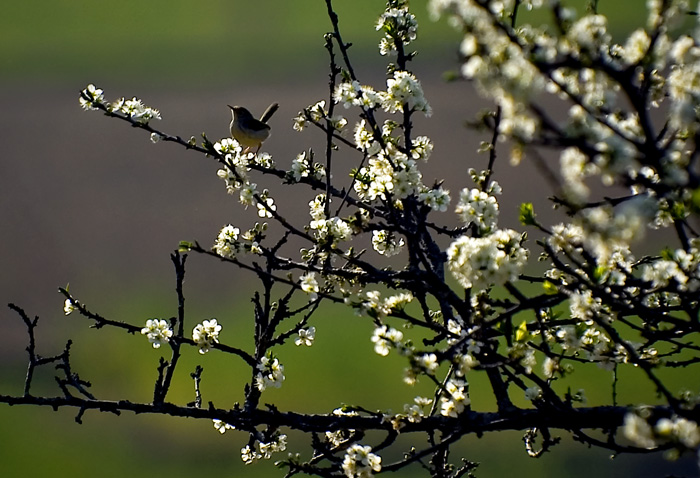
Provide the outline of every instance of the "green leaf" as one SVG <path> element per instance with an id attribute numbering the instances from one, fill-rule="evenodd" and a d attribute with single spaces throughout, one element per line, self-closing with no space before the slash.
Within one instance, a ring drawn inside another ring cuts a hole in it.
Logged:
<path id="1" fill-rule="evenodd" d="M 675 254 L 673 250 L 669 248 L 664 248 L 660 253 L 661 258 L 664 260 L 670 261 L 674 260 L 674 256 Z"/>
<path id="2" fill-rule="evenodd" d="M 543 283 L 543 287 L 545 294 L 550 295 L 554 295 L 558 293 L 558 287 L 553 283 L 547 280 L 546 279 Z"/>
<path id="3" fill-rule="evenodd" d="M 526 226 L 534 226 L 538 224 L 535 219 L 536 215 L 535 216 L 534 208 L 532 203 L 521 203 L 519 210 L 519 219 L 520 223 Z"/>
<path id="4" fill-rule="evenodd" d="M 698 213 L 700 212 L 700 188 L 696 188 L 692 193 L 690 203 L 690 207 L 693 212 Z"/>
<path id="5" fill-rule="evenodd" d="M 213 152 L 211 153 L 216 153 L 216 151 L 214 148 L 214 144 L 207 138 L 205 133 L 202 133 L 202 137 L 203 139 L 202 143 L 202 147 L 208 151 Z"/>
<path id="6" fill-rule="evenodd" d="M 454 82 L 463 78 L 459 72 L 453 70 L 449 70 L 444 72 L 443 71 L 442 77 L 443 81 L 448 82 Z"/>
<path id="7" fill-rule="evenodd" d="M 178 249 L 178 252 L 185 253 L 191 251 L 194 246 L 195 245 L 191 242 L 187 241 L 180 241 Z"/>
<path id="8" fill-rule="evenodd" d="M 672 204 L 670 213 L 675 220 L 682 220 L 687 216 L 687 212 L 684 204 L 677 201 Z"/>
<path id="9" fill-rule="evenodd" d="M 529 332 L 527 328 L 527 324 L 526 321 L 523 321 L 518 328 L 515 333 L 515 341 L 521 343 L 523 343 L 529 340 L 530 336 Z"/>
<path id="10" fill-rule="evenodd" d="M 606 266 L 599 265 L 593 269 L 593 279 L 599 284 L 606 275 L 608 270 Z"/>
<path id="11" fill-rule="evenodd" d="M 482 141 L 477 151 L 478 153 L 482 153 L 492 151 L 490 150 L 494 149 L 494 145 L 491 143 L 486 141 Z"/>

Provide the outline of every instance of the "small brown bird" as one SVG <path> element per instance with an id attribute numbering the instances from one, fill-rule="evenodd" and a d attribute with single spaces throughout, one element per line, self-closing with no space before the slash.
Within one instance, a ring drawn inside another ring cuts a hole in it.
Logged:
<path id="1" fill-rule="evenodd" d="M 255 119 L 249 111 L 245 107 L 228 105 L 232 112 L 232 120 L 230 124 L 230 130 L 232 137 L 238 141 L 247 150 L 254 148 L 260 149 L 261 145 L 270 135 L 270 126 L 266 123 L 280 106 L 276 103 L 272 103 L 262 115 L 260 120 Z"/>

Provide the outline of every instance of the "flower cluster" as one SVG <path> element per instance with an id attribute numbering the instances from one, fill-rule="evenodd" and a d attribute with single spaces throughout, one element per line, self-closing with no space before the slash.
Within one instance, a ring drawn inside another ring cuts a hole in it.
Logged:
<path id="1" fill-rule="evenodd" d="M 392 348 L 403 348 L 404 346 L 401 341 L 403 340 L 403 333 L 393 328 L 383 325 L 383 326 L 375 328 L 371 340 L 374 344 L 374 349 L 376 353 L 382 356 L 387 356 Z"/>
<path id="2" fill-rule="evenodd" d="M 432 399 L 418 396 L 414 398 L 414 403 L 409 405 L 410 404 L 404 404 L 404 411 L 406 419 L 407 420 L 412 423 L 420 422 L 425 415 L 424 409 L 431 405 L 433 401 Z"/>
<path id="3" fill-rule="evenodd" d="M 500 285 L 516 279 L 527 262 L 529 251 L 522 246 L 523 235 L 513 230 L 506 229 L 504 230 L 497 230 L 486 236 L 478 238 L 463 236 L 454 241 L 447 250 L 448 266 L 453 275 L 464 288 L 469 289 L 474 293 L 487 289 L 495 285 Z"/>
<path id="4" fill-rule="evenodd" d="M 284 366 L 280 363 L 278 359 L 270 355 L 261 358 L 257 368 L 258 372 L 255 379 L 255 385 L 258 390 L 263 391 L 271 387 L 276 388 L 280 388 L 285 378 L 284 373 Z"/>
<path id="5" fill-rule="evenodd" d="M 223 434 L 228 430 L 235 429 L 235 427 L 219 419 L 214 419 L 213 421 L 213 425 L 216 430 L 221 434 Z"/>
<path id="6" fill-rule="evenodd" d="M 399 199 L 403 199 L 413 194 L 424 192 L 425 188 L 421 182 L 422 175 L 418 169 L 416 161 L 409 158 L 403 153 L 390 146 L 385 150 L 380 151 L 378 155 L 370 158 L 368 167 L 362 167 L 355 175 L 354 189 L 361 199 L 371 201 L 388 200 L 393 196 Z"/>
<path id="7" fill-rule="evenodd" d="M 384 111 L 391 113 L 412 111 L 421 111 L 427 116 L 431 116 L 432 109 L 425 98 L 421 84 L 413 74 L 405 71 L 395 71 L 392 79 L 387 79 L 387 91 L 381 98 L 381 104 Z"/>
<path id="8" fill-rule="evenodd" d="M 434 211 L 443 212 L 447 211 L 451 199 L 449 195 L 449 192 L 441 187 L 432 189 L 424 188 L 418 195 L 418 200 Z"/>
<path id="9" fill-rule="evenodd" d="M 114 114 L 121 114 L 134 121 L 143 125 L 148 124 L 151 119 L 161 119 L 160 112 L 156 109 L 144 105 L 142 101 L 135 97 L 131 99 L 120 98 L 112 103 L 105 103 L 104 94 L 103 90 L 90 83 L 81 93 L 79 100 L 82 107 L 86 110 L 95 110 L 101 107 L 107 111 Z"/>
<path id="10" fill-rule="evenodd" d="M 317 180 L 321 180 L 327 175 L 324 166 L 319 163 L 312 161 L 312 153 L 304 151 L 296 156 L 297 157 L 293 160 L 289 176 L 291 178 L 296 182 L 298 182 L 303 178 L 310 177 Z"/>
<path id="11" fill-rule="evenodd" d="M 385 230 L 373 231 L 372 236 L 372 245 L 375 251 L 382 255 L 389 257 L 400 253 L 404 243 L 403 238 L 397 238 L 392 232 Z"/>
<path id="12" fill-rule="evenodd" d="M 96 105 L 100 105 L 104 104 L 104 94 L 103 90 L 98 88 L 93 84 L 89 84 L 81 93 L 79 100 L 81 106 L 86 110 L 94 110 L 98 109 Z"/>
<path id="13" fill-rule="evenodd" d="M 245 464 L 251 464 L 261 459 L 270 459 L 273 453 L 285 451 L 287 446 L 287 435 L 277 432 L 266 442 L 262 442 L 259 440 L 255 440 L 253 447 L 247 445 L 241 449 L 241 457 Z"/>
<path id="14" fill-rule="evenodd" d="M 590 190 L 584 181 L 587 177 L 599 174 L 600 168 L 593 162 L 589 161 L 588 157 L 578 148 L 571 147 L 564 150 L 560 155 L 560 168 L 564 182 L 564 193 L 567 199 L 575 204 L 582 204 L 589 198 Z"/>
<path id="15" fill-rule="evenodd" d="M 122 98 L 109 105 L 109 110 L 112 112 L 118 112 L 127 116 L 133 120 L 146 125 L 151 119 L 161 119 L 159 111 L 144 105 L 140 99 L 135 97 L 129 100 Z"/>
<path id="16" fill-rule="evenodd" d="M 256 203 L 258 216 L 261 218 L 269 218 L 273 217 L 273 213 L 277 211 L 277 207 L 274 202 L 273 198 L 268 196 L 267 190 L 264 190 L 261 195 L 261 199 Z"/>
<path id="17" fill-rule="evenodd" d="M 328 244 L 331 247 L 336 247 L 338 243 L 349 239 L 352 234 L 352 230 L 346 221 L 338 217 L 334 217 L 323 221 L 314 223 L 315 235 L 318 243 L 322 245 Z"/>
<path id="18" fill-rule="evenodd" d="M 370 109 L 376 108 L 382 100 L 383 95 L 370 86 L 361 85 L 358 81 L 354 80 L 341 83 L 336 87 L 333 96 L 334 101 L 343 105 L 346 109 L 355 106 Z"/>
<path id="19" fill-rule="evenodd" d="M 394 311 L 401 310 L 410 302 L 414 299 L 411 293 L 401 293 L 387 297 L 382 300 L 381 291 L 371 290 L 367 290 L 362 293 L 354 300 L 347 298 L 346 301 L 356 308 L 356 312 L 360 315 L 364 313 L 374 318 L 380 319 L 390 314 Z"/>
<path id="20" fill-rule="evenodd" d="M 462 379 L 450 379 L 446 384 L 440 399 L 440 412 L 443 416 L 456 417 L 463 412 L 470 403 L 466 381 Z"/>
<path id="21" fill-rule="evenodd" d="M 368 166 L 363 167 L 356 172 L 354 186 L 355 191 L 361 199 L 370 201 L 395 199 L 403 199 L 413 194 L 421 194 L 433 209 L 444 210 L 449 199 L 446 192 L 440 189 L 432 191 L 421 183 L 422 176 L 415 161 L 426 161 L 432 151 L 432 143 L 428 138 L 422 136 L 412 140 L 410 154 L 406 154 L 398 144 L 398 138 L 392 135 L 397 123 L 387 120 L 380 130 L 372 126 L 363 118 L 356 126 L 354 132 L 355 146 L 369 155 Z M 409 111 L 422 111 L 429 115 L 430 107 L 425 99 L 421 85 L 413 75 L 404 71 L 397 71 L 387 81 L 387 92 L 376 92 L 372 87 L 360 85 L 357 81 L 341 83 L 335 90 L 334 99 L 346 107 L 356 106 L 365 109 L 373 109 L 379 107 L 390 113 Z"/>
<path id="22" fill-rule="evenodd" d="M 512 41 L 508 30 L 500 28 L 494 17 L 498 19 L 512 10 L 512 2 L 480 2 L 476 0 L 434 0 L 429 3 L 429 8 L 434 18 L 444 14 L 452 15 L 457 25 L 464 25 L 465 34 L 461 46 L 461 52 L 465 59 L 461 72 L 464 77 L 474 81 L 480 93 L 494 100 L 501 108 L 501 119 L 498 131 L 521 141 L 527 141 L 533 138 L 539 127 L 536 117 L 528 112 L 526 106 L 528 101 L 536 96 L 544 89 L 545 83 L 543 76 L 529 60 L 529 52 L 525 47 L 530 45 L 524 41 L 519 43 Z M 548 46 L 539 30 L 529 27 L 519 34 L 537 45 L 538 53 L 547 56 Z M 536 41 L 529 40 L 534 37 Z"/>
<path id="23" fill-rule="evenodd" d="M 381 16 L 377 22 L 376 27 L 378 31 L 383 31 L 384 35 L 380 42 L 379 47 L 381 55 L 397 54 L 397 45 L 400 44 L 402 48 L 416 39 L 417 35 L 417 22 L 415 17 L 405 6 L 400 8 L 388 8 Z"/>
<path id="24" fill-rule="evenodd" d="M 299 112 L 299 113 L 294 119 L 293 129 L 297 131 L 302 131 L 307 127 L 309 122 L 316 124 L 320 124 L 323 119 L 328 119 L 334 122 L 340 122 L 340 117 L 332 119 L 328 117 L 328 112 L 326 109 L 326 101 L 321 100 Z"/>
<path id="25" fill-rule="evenodd" d="M 214 250 L 219 256 L 231 259 L 235 257 L 242 249 L 238 240 L 240 229 L 232 226 L 233 225 L 227 225 L 222 228 L 213 247 Z"/>
<path id="26" fill-rule="evenodd" d="M 499 211 L 498 203 L 495 196 L 501 194 L 501 189 L 497 182 L 493 181 L 485 191 L 476 188 L 468 189 L 466 188 L 461 191 L 459 201 L 456 207 L 455 211 L 465 224 L 473 224 L 481 234 L 487 234 L 495 228 L 497 224 Z"/>
<path id="27" fill-rule="evenodd" d="M 193 330 L 192 336 L 193 340 L 198 347 L 201 354 L 208 352 L 216 343 L 219 343 L 219 334 L 222 328 L 222 326 L 218 324 L 216 319 L 209 320 L 206 320 L 196 326 Z"/>
<path id="28" fill-rule="evenodd" d="M 173 334 L 170 324 L 165 320 L 161 319 L 148 319 L 146 325 L 141 331 L 141 335 L 146 335 L 153 348 L 158 348 L 169 341 Z"/>
<path id="29" fill-rule="evenodd" d="M 213 246 L 214 252 L 221 257 L 229 259 L 234 259 L 237 255 L 245 253 L 260 254 L 262 251 L 259 241 L 264 235 L 267 225 L 264 223 L 256 223 L 253 228 L 241 233 L 240 229 L 229 225 L 225 226 L 221 229 Z"/>
<path id="30" fill-rule="evenodd" d="M 622 430 L 625 437 L 632 441 L 636 445 L 648 449 L 653 449 L 664 444 L 671 443 L 686 449 L 695 450 L 700 444 L 700 428 L 696 422 L 680 417 L 662 418 L 657 420 L 655 424 L 651 424 L 643 417 L 634 412 L 626 414 Z"/>
<path id="31" fill-rule="evenodd" d="M 243 148 L 234 138 L 224 138 L 210 146 L 221 158 L 224 166 L 217 171 L 217 176 L 224 180 L 229 194 L 239 193 L 239 202 L 247 208 L 252 205 L 256 206 L 258 216 L 265 219 L 273 217 L 277 209 L 274 198 L 270 196 L 270 192 L 266 189 L 259 191 L 256 183 L 250 181 L 249 176 L 251 169 L 266 170 L 273 169 L 275 164 L 271 156 L 265 152 L 251 152 Z M 224 252 L 232 255 L 219 254 L 225 257 L 232 258 L 239 252 L 234 248 L 228 248 Z M 245 247 L 246 251 L 258 252 L 259 248 L 256 243 Z M 288 174 L 294 176 L 293 171 Z"/>
<path id="32" fill-rule="evenodd" d="M 661 290 L 666 288 L 672 284 L 680 291 L 697 292 L 700 288 L 700 240 L 695 239 L 690 242 L 691 246 L 689 250 L 679 249 L 667 253 L 666 257 L 662 257 L 642 266 L 642 272 L 641 277 L 646 281 L 650 282 L 651 288 L 655 290 Z"/>
<path id="33" fill-rule="evenodd" d="M 375 91 L 372 87 L 363 85 L 356 81 L 340 83 L 336 88 L 334 95 L 335 102 L 342 104 L 346 109 L 355 106 L 370 109 L 379 107 L 389 113 L 421 111 L 427 116 L 432 115 L 432 110 L 424 95 L 422 85 L 412 73 L 406 71 L 398 70 L 393 73 L 393 76 L 387 79 L 385 91 Z"/>
<path id="34" fill-rule="evenodd" d="M 342 470 L 348 478 L 371 478 L 374 472 L 379 472 L 381 469 L 381 457 L 372 453 L 372 448 L 369 446 L 365 446 L 358 444 L 353 444 L 347 451 L 344 457 L 342 465 Z"/>

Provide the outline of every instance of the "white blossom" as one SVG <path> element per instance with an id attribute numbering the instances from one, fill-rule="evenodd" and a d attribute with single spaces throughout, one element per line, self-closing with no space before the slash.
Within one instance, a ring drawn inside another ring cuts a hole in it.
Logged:
<path id="1" fill-rule="evenodd" d="M 404 238 L 397 238 L 395 234 L 389 231 L 384 230 L 374 231 L 372 231 L 372 245 L 375 251 L 382 255 L 389 257 L 400 253 L 404 243 Z"/>
<path id="2" fill-rule="evenodd" d="M 344 82 L 337 85 L 333 95 L 333 98 L 336 103 L 342 104 L 345 108 L 349 108 L 353 106 L 368 108 L 373 108 L 377 105 L 379 97 L 375 90 L 369 86 L 361 85 L 355 80 L 350 82 Z"/>
<path id="3" fill-rule="evenodd" d="M 381 457 L 375 454 L 371 453 L 372 447 L 355 444 L 348 448 L 343 460 L 342 467 L 343 471 L 348 478 L 371 478 L 374 472 L 379 472 L 381 469 Z"/>
<path id="4" fill-rule="evenodd" d="M 446 384 L 443 393 L 440 398 L 441 402 L 440 413 L 444 416 L 456 418 L 471 403 L 466 389 L 467 385 L 466 381 L 459 379 L 450 379 Z"/>
<path id="5" fill-rule="evenodd" d="M 433 189 L 425 189 L 419 193 L 418 198 L 419 200 L 435 211 L 441 212 L 445 212 L 448 208 L 451 199 L 449 195 L 449 192 L 441 187 Z"/>
<path id="6" fill-rule="evenodd" d="M 259 440 L 255 440 L 254 447 L 247 445 L 241 449 L 241 457 L 245 464 L 250 464 L 262 459 L 270 459 L 273 453 L 285 451 L 287 446 L 287 435 L 276 432 L 268 442 L 262 442 Z"/>
<path id="7" fill-rule="evenodd" d="M 262 200 L 257 203 L 258 216 L 262 218 L 270 218 L 274 215 L 272 214 L 277 208 L 274 203 L 274 199 L 270 197 L 261 198 Z"/>
<path id="8" fill-rule="evenodd" d="M 487 236 L 479 238 L 463 236 L 454 241 L 447 250 L 448 266 L 453 275 L 464 288 L 472 288 L 474 293 L 488 288 L 494 285 L 499 285 L 517 278 L 528 259 L 528 250 L 521 245 L 522 235 L 513 230 L 498 230 Z"/>
<path id="9" fill-rule="evenodd" d="M 633 442 L 638 446 L 649 449 L 654 449 L 657 445 L 653 435 L 653 429 L 647 422 L 645 419 L 634 413 L 627 413 L 624 418 L 624 421 L 622 429 L 624 436 Z"/>
<path id="10" fill-rule="evenodd" d="M 169 341 L 173 334 L 169 324 L 166 320 L 160 319 L 148 319 L 146 325 L 141 331 L 141 335 L 146 335 L 153 348 L 158 348 Z"/>
<path id="11" fill-rule="evenodd" d="M 386 32 L 380 43 L 380 54 L 384 56 L 391 54 L 396 54 L 397 47 L 396 42 L 397 38 L 402 43 L 406 45 L 416 39 L 417 33 L 417 22 L 415 16 L 409 12 L 407 7 L 401 8 L 389 8 L 383 13 L 377 22 L 376 29 Z"/>
<path id="12" fill-rule="evenodd" d="M 426 354 L 421 354 L 414 357 L 415 365 L 422 371 L 429 374 L 433 374 L 437 369 L 439 365 L 436 354 L 432 353 L 424 353 Z"/>
<path id="13" fill-rule="evenodd" d="M 414 75 L 408 72 L 399 70 L 394 72 L 393 77 L 387 80 L 387 91 L 380 94 L 382 108 L 389 113 L 403 112 L 405 104 L 409 111 L 421 111 L 427 116 L 432 115 L 432 109 L 425 98 L 421 84 Z"/>
<path id="14" fill-rule="evenodd" d="M 499 209 L 498 202 L 494 196 L 475 188 L 469 189 L 464 188 L 460 193 L 460 198 L 455 210 L 465 224 L 473 223 L 481 232 L 489 232 L 496 226 L 498 218 Z"/>
<path id="15" fill-rule="evenodd" d="M 297 346 L 303 345 L 306 346 L 312 346 L 315 339 L 316 328 L 312 326 L 305 329 L 300 329 L 298 333 L 298 338 L 294 340 Z"/>
<path id="16" fill-rule="evenodd" d="M 112 112 L 116 112 L 121 113 L 135 121 L 142 124 L 147 124 L 152 119 L 156 119 L 160 120 L 161 116 L 159 111 L 143 104 L 141 100 L 135 97 L 128 100 L 122 98 L 109 105 L 109 110 Z"/>
<path id="17" fill-rule="evenodd" d="M 75 309 L 75 305 L 71 299 L 66 299 L 64 303 L 64 313 L 66 316 L 71 314 Z"/>
<path id="18" fill-rule="evenodd" d="M 199 324 L 193 329 L 192 338 L 199 349 L 199 353 L 203 354 L 207 352 L 217 343 L 219 343 L 219 334 L 222 328 L 221 324 L 218 324 L 216 319 L 209 320 L 206 320 Z"/>
<path id="19" fill-rule="evenodd" d="M 284 373 L 284 367 L 277 358 L 265 356 L 260 359 L 260 363 L 257 365 L 258 373 L 255 380 L 255 385 L 258 390 L 263 391 L 271 387 L 276 388 L 280 388 L 285 378 Z"/>
<path id="20" fill-rule="evenodd" d="M 305 151 L 296 156 L 292 163 L 290 174 L 294 179 L 294 181 L 299 182 L 302 178 L 311 177 L 319 180 L 326 176 L 325 168 L 321 165 L 317 163 L 312 163 L 310 154 Z"/>
<path id="21" fill-rule="evenodd" d="M 302 131 L 304 130 L 309 120 L 318 124 L 323 118 L 327 117 L 328 112 L 325 108 L 325 101 L 321 100 L 300 112 L 293 120 L 293 129 L 297 131 Z"/>
<path id="22" fill-rule="evenodd" d="M 534 387 L 530 387 L 525 390 L 525 399 L 529 401 L 533 401 L 542 397 L 542 392 L 541 388 L 537 386 L 532 386 Z"/>
<path id="23" fill-rule="evenodd" d="M 232 259 L 239 253 L 242 251 L 242 247 L 238 240 L 240 229 L 232 226 L 233 225 L 227 225 L 222 228 L 213 247 L 214 251 L 221 257 Z"/>
<path id="24" fill-rule="evenodd" d="M 393 328 L 383 325 L 383 326 L 375 328 L 371 340 L 374 344 L 374 349 L 376 353 L 382 356 L 387 356 L 392 348 L 394 348 L 400 345 L 403 338 L 403 333 Z"/>
<path id="25" fill-rule="evenodd" d="M 317 280 L 315 272 L 308 272 L 300 277 L 299 281 L 300 287 L 305 293 L 309 294 L 309 298 L 312 302 L 317 299 L 320 288 Z"/>
<path id="26" fill-rule="evenodd" d="M 429 398 L 419 396 L 414 398 L 414 404 L 404 404 L 404 412 L 408 421 L 412 423 L 416 423 L 420 422 L 425 415 L 424 408 L 432 404 L 433 400 Z"/>
<path id="27" fill-rule="evenodd" d="M 311 229 L 315 230 L 315 236 L 317 241 L 324 244 L 328 243 L 335 247 L 340 242 L 348 240 L 352 235 L 352 229 L 346 221 L 338 217 L 334 217 L 324 220 L 317 220 L 311 221 L 310 225 Z"/>
<path id="28" fill-rule="evenodd" d="M 80 105 L 86 110 L 94 110 L 98 109 L 95 105 L 104 103 L 104 97 L 103 90 L 98 88 L 93 84 L 90 84 L 80 93 L 82 93 L 79 99 Z"/>
<path id="29" fill-rule="evenodd" d="M 213 425 L 216 430 L 221 434 L 224 434 L 227 430 L 234 429 L 235 429 L 235 427 L 219 419 L 213 419 Z"/>

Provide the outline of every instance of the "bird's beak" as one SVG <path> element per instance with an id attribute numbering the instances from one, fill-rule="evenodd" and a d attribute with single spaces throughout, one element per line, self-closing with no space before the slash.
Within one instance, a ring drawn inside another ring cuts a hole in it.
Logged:
<path id="1" fill-rule="evenodd" d="M 234 107 L 230 105 L 227 105 L 229 108 L 233 110 Z"/>

